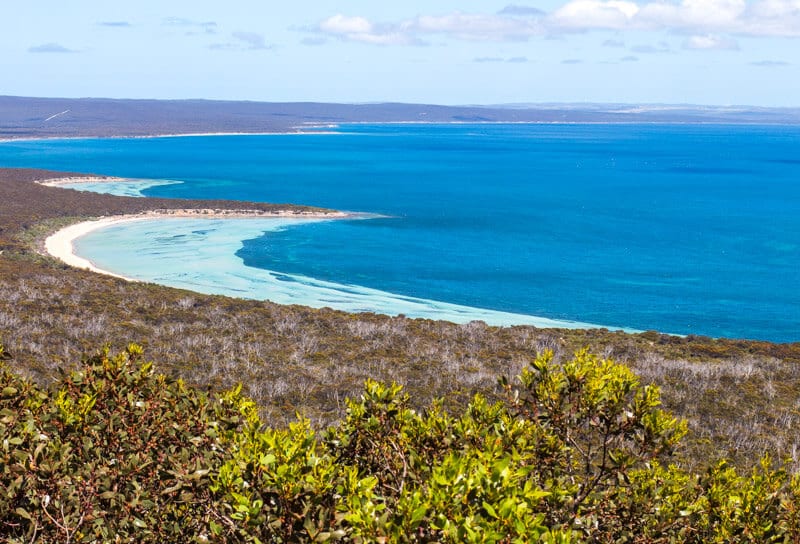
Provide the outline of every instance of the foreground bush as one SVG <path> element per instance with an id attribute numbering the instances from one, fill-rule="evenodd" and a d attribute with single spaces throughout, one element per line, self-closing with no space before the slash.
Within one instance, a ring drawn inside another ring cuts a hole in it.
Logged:
<path id="1" fill-rule="evenodd" d="M 581 351 L 565 365 L 555 365 L 547 352 L 534 360 L 515 383 L 502 382 L 507 400 L 494 404 L 477 395 L 462 415 L 447 414 L 436 404 L 424 413 L 413 411 L 399 386 L 368 382 L 360 400 L 349 401 L 345 420 L 319 436 L 304 419 L 285 429 L 264 428 L 254 403 L 234 391 L 210 396 L 152 372 L 152 364 L 141 362 L 141 349 L 134 345 L 117 357 L 102 353 L 46 391 L 4 370 L 0 374 L 0 540 L 11 542 L 745 542 L 799 542 L 798 481 L 766 460 L 750 475 L 741 475 L 721 461 L 694 475 L 668 462 L 685 431 L 685 424 L 661 410 L 658 388 L 640 385 L 629 369 Z"/>

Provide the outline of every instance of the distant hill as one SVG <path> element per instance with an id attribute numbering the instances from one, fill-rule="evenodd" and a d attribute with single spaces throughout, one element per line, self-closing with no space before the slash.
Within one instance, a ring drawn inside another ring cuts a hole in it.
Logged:
<path id="1" fill-rule="evenodd" d="M 38 98 L 0 96 L 0 139 L 39 137 L 87 137 L 146 136 L 169 134 L 214 133 L 297 132 L 308 126 L 361 122 L 541 122 L 654 123 L 659 122 L 694 123 L 800 124 L 800 108 L 774 108 L 599 104 L 573 105 L 569 104 L 474 106 L 450 106 L 392 103 L 366 104 L 337 104 L 304 102 L 288 103 L 194 100 L 158 100 Z"/>

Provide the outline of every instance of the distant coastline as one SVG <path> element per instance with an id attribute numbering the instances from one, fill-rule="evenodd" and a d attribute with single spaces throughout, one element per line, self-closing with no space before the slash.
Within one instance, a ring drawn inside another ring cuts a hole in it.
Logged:
<path id="1" fill-rule="evenodd" d="M 144 135 L 131 135 L 123 134 L 111 136 L 58 136 L 24 137 L 16 138 L 0 137 L 0 143 L 25 142 L 29 142 L 52 140 L 74 140 L 97 139 L 147 139 L 197 137 L 238 136 L 275 136 L 298 135 L 324 135 L 341 134 L 340 132 L 328 130 L 327 131 L 291 130 L 286 131 L 262 132 L 219 132 L 197 133 L 171 133 Z"/>
<path id="2" fill-rule="evenodd" d="M 302 134 L 310 127 L 328 128 L 339 125 L 360 123 L 379 124 L 402 123 L 458 124 L 470 123 L 601 124 L 635 123 L 790 125 L 800 125 L 800 108 L 770 108 L 739 106 L 719 106 L 615 104 L 529 104 L 448 106 L 431 104 L 389 103 L 371 103 L 359 104 L 302 102 L 282 103 L 202 100 L 155 100 L 42 98 L 10 96 L 0 96 L 0 141 L 22 141 L 32 139 L 73 138 L 122 138 L 250 134 Z"/>
<path id="3" fill-rule="evenodd" d="M 800 119 L 794 122 L 769 121 L 755 122 L 737 122 L 733 120 L 650 120 L 630 119 L 628 120 L 581 121 L 559 120 L 503 121 L 460 120 L 450 121 L 430 121 L 420 120 L 398 121 L 351 121 L 343 122 L 339 125 L 359 126 L 380 125 L 446 126 L 479 125 L 525 125 L 568 126 L 585 125 L 608 126 L 646 125 L 655 126 L 690 126 L 741 125 L 764 126 L 798 126 Z M 5 143 L 28 142 L 57 140 L 114 139 L 151 139 L 240 136 L 276 136 L 339 135 L 347 133 L 336 130 L 330 130 L 330 126 L 319 126 L 329 130 L 312 130 L 318 125 L 308 125 L 301 130 L 295 127 L 279 131 L 257 132 L 208 132 L 186 133 L 176 132 L 141 135 L 130 134 L 63 136 L 58 135 L 29 137 L 0 137 L 0 144 Z M 100 179 L 93 179 L 92 182 L 104 181 Z"/>

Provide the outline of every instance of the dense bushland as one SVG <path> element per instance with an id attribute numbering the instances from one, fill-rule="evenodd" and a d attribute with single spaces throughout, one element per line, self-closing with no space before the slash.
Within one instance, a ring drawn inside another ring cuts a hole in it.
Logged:
<path id="1" fill-rule="evenodd" d="M 687 462 L 700 462 L 712 456 L 726 456 L 740 467 L 751 467 L 765 450 L 782 460 L 786 455 L 800 460 L 800 421 L 797 417 L 796 393 L 800 388 L 800 369 L 791 345 L 662 336 L 655 333 L 632 335 L 597 330 L 579 331 L 490 327 L 478 322 L 461 325 L 427 320 L 341 312 L 201 295 L 149 284 L 133 284 L 25 256 L 0 258 L 0 336 L 16 358 L 10 363 L 16 371 L 44 385 L 58 378 L 60 369 L 71 368 L 97 346 L 110 342 L 113 350 L 123 350 L 128 342 L 141 342 L 165 374 L 204 389 L 224 390 L 242 382 L 244 393 L 258 404 L 263 418 L 271 424 L 285 425 L 297 410 L 311 419 L 314 428 L 322 428 L 343 416 L 345 398 L 357 396 L 366 378 L 401 383 L 410 394 L 413 407 L 421 408 L 441 396 L 447 409 L 462 410 L 477 391 L 496 401 L 498 377 L 517 375 L 531 353 L 551 348 L 557 361 L 563 361 L 583 345 L 629 366 L 646 382 L 660 385 L 665 407 L 688 421 L 691 431 L 683 451 Z M 718 356 L 709 356 L 707 347 L 719 350 Z"/>
<path id="2" fill-rule="evenodd" d="M 686 430 L 686 424 L 660 408 L 659 388 L 642 384 L 628 368 L 582 351 L 559 365 L 548 351 L 529 361 L 517 380 L 501 380 L 502 400 L 494 403 L 477 394 L 463 411 L 448 414 L 438 401 L 417 412 L 400 386 L 367 381 L 359 399 L 346 401 L 346 416 L 319 434 L 302 417 L 286 427 L 271 428 L 260 419 L 256 405 L 237 390 L 207 394 L 154 372 L 152 364 L 143 362 L 141 347 L 132 345 L 115 357 L 105 350 L 45 389 L 4 369 L 0 371 L 0 538 L 9 542 L 538 542 L 800 542 L 800 482 L 766 459 L 745 475 L 720 460 L 695 473 L 671 461 Z"/>

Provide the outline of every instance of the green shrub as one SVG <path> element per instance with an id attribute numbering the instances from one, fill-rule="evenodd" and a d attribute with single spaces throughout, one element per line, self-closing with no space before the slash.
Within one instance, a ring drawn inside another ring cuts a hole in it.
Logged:
<path id="1" fill-rule="evenodd" d="M 209 473 L 221 465 L 226 454 L 224 436 L 239 425 L 236 412 L 179 382 L 152 373 L 152 364 L 140 363 L 141 349 L 133 345 L 124 353 L 111 358 L 106 351 L 87 361 L 82 370 L 68 375 L 51 391 L 45 391 L 4 371 L 0 378 L 4 393 L 0 403 L 0 434 L 3 446 L 0 456 L 0 531 L 13 534 L 27 542 L 77 542 L 104 541 L 187 542 L 186 534 L 200 539 L 208 532 L 215 513 Z"/>
<path id="2" fill-rule="evenodd" d="M 359 400 L 348 400 L 346 418 L 319 436 L 303 418 L 283 429 L 267 428 L 259 418 L 256 405 L 236 390 L 210 396 L 153 372 L 138 346 L 113 357 L 103 351 L 48 390 L 0 369 L 0 540 L 11 542 L 539 542 L 797 542 L 800 482 L 766 458 L 751 474 L 741 475 L 724 461 L 711 463 L 706 471 L 695 475 L 669 461 L 687 427 L 661 409 L 658 388 L 642 385 L 629 369 L 582 351 L 560 366 L 548 351 L 535 359 L 515 383 L 501 381 L 506 399 L 495 403 L 477 395 L 461 414 L 448 414 L 438 402 L 425 411 L 414 410 L 400 386 L 368 381 Z"/>

